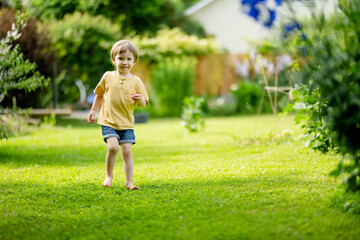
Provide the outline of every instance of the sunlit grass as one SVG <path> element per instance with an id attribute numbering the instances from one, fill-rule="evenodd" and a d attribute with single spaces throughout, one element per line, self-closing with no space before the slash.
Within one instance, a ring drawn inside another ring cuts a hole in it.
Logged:
<path id="1" fill-rule="evenodd" d="M 342 193 L 339 180 L 327 176 L 339 160 L 338 156 L 321 155 L 303 147 L 303 142 L 296 141 L 301 132 L 298 126 L 294 126 L 291 116 L 275 120 L 273 116 L 255 117 L 206 118 L 204 131 L 196 134 L 186 134 L 178 119 L 164 120 L 152 120 L 146 124 L 136 125 L 137 144 L 133 147 L 135 164 L 134 183 L 142 188 L 135 192 L 126 189 L 120 156 L 114 171 L 115 178 L 111 190 L 100 186 L 105 174 L 104 163 L 107 145 L 102 142 L 100 127 L 78 124 L 71 126 L 74 121 L 63 121 L 57 128 L 45 128 L 27 135 L 0 142 L 0 215 L 0 239 L 357 239 L 360 233 L 360 216 L 343 212 L 333 205 L 333 199 Z M 269 139 L 268 130 L 276 135 L 286 129 L 291 130 L 292 140 L 283 139 L 279 145 Z"/>

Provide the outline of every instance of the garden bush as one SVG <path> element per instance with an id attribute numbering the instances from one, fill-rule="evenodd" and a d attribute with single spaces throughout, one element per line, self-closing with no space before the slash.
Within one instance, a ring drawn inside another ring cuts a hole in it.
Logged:
<path id="1" fill-rule="evenodd" d="M 325 18 L 324 14 L 313 14 L 312 24 L 304 25 L 291 35 L 297 39 L 293 52 L 298 49 L 297 58 L 306 58 L 305 64 L 294 76 L 298 84 L 295 95 L 296 99 L 295 108 L 300 109 L 297 119 L 305 121 L 303 127 L 307 135 L 311 136 L 309 146 L 322 152 L 335 150 L 343 155 L 337 169 L 332 172 L 335 176 L 346 174 L 346 185 L 348 190 L 355 192 L 360 192 L 360 143 L 358 139 L 360 135 L 360 35 L 360 6 L 357 0 L 340 0 L 338 6 L 340 10 L 335 17 Z"/>
<path id="2" fill-rule="evenodd" d="M 212 38 L 201 38 L 197 36 L 193 35 L 188 35 L 183 32 L 178 28 L 169 29 L 167 28 L 163 28 L 156 33 L 155 37 L 144 35 L 135 36 L 132 40 L 136 46 L 140 49 L 139 54 L 139 58 L 144 62 L 149 63 L 160 62 L 164 60 L 162 59 L 168 57 L 195 56 L 202 56 L 213 53 L 220 53 L 220 48 L 216 40 Z"/>
<path id="3" fill-rule="evenodd" d="M 150 109 L 152 114 L 164 117 L 180 117 L 182 111 L 184 98 L 193 94 L 193 86 L 195 75 L 195 71 L 196 59 L 194 58 L 182 56 L 184 57 L 172 57 L 164 58 L 153 67 L 151 74 L 151 78 L 150 82 L 151 86 L 152 103 Z"/>
<path id="4" fill-rule="evenodd" d="M 246 80 L 239 82 L 234 90 L 232 90 L 232 95 L 237 99 L 236 106 L 236 113 L 245 114 L 254 114 L 259 112 L 264 113 L 268 113 L 272 112 L 271 106 L 268 97 L 268 95 L 264 93 L 264 86 L 254 81 Z M 279 94 L 278 99 L 280 100 L 283 98 Z M 283 107 L 280 103 L 280 109 Z"/>
<path id="5" fill-rule="evenodd" d="M 232 93 L 236 98 L 237 100 L 236 110 L 238 113 L 247 114 L 253 114 L 257 112 L 259 108 L 263 91 L 260 86 L 259 84 L 253 82 L 247 81 L 242 81 L 237 84 L 237 86 L 236 90 L 233 90 Z"/>

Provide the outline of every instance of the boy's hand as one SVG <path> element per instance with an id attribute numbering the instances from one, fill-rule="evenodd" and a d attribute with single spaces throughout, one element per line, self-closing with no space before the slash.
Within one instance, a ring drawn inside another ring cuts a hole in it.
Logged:
<path id="1" fill-rule="evenodd" d="M 142 100 L 143 98 L 141 94 L 139 94 L 131 93 L 131 95 L 132 99 L 136 101 L 137 102 Z"/>
<path id="2" fill-rule="evenodd" d="M 92 124 L 96 121 L 94 120 L 96 112 L 93 110 L 91 110 L 88 115 L 88 123 L 92 123 Z"/>

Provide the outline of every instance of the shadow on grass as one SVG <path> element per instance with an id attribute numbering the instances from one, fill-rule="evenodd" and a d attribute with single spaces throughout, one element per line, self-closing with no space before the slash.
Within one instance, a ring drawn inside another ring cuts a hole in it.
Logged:
<path id="1" fill-rule="evenodd" d="M 62 118 L 58 118 L 56 122 L 56 126 L 67 127 L 69 126 L 79 128 L 92 128 L 97 127 L 97 128 L 101 127 L 99 125 L 95 123 L 96 124 L 89 124 L 86 119 L 74 119 Z"/>
<path id="2" fill-rule="evenodd" d="M 78 145 L 69 141 L 69 145 L 55 146 L 51 146 L 29 145 L 25 146 L 7 145 L 0 146 L 0 165 L 6 165 L 16 167 L 31 165 L 69 166 L 76 166 L 102 162 L 104 161 L 107 150 L 107 145 L 99 139 L 99 144 L 93 145 L 86 147 Z M 154 152 L 154 148 L 150 146 L 133 146 L 134 160 L 136 164 L 146 163 L 150 162 L 154 164 L 166 161 L 170 158 L 172 159 L 172 163 L 175 161 L 183 161 L 185 156 L 190 159 L 190 160 L 196 158 L 196 154 L 203 153 L 215 153 L 216 149 L 210 149 L 206 147 L 200 147 L 194 148 L 186 144 L 182 145 L 177 145 L 170 148 L 157 148 L 156 152 Z M 120 151 L 116 160 L 121 161 Z"/>
<path id="3" fill-rule="evenodd" d="M 41 146 L 37 145 L 29 146 L 15 146 L 17 145 L 1 146 L 0 144 L 0 165 L 6 165 L 9 167 L 20 167 L 32 165 L 38 165 L 63 166 L 76 166 L 88 164 L 95 163 L 100 161 L 103 162 L 106 152 L 106 145 L 102 144 L 96 146 L 92 146 L 87 149 L 82 147 L 78 147 L 72 143 L 68 145 L 58 146 Z"/>

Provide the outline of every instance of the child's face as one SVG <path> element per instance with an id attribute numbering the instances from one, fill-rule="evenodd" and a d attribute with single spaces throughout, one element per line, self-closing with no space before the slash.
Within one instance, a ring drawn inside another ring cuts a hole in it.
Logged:
<path id="1" fill-rule="evenodd" d="M 114 63 L 120 75 L 126 75 L 131 72 L 130 71 L 134 65 L 134 55 L 130 51 L 126 51 L 126 52 L 118 54 L 115 57 L 115 61 Z"/>

